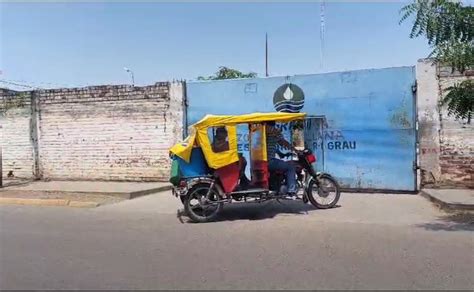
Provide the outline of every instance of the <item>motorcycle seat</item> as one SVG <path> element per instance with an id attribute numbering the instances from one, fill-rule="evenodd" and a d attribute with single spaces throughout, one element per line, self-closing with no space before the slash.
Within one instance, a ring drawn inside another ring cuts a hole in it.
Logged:
<path id="1" fill-rule="evenodd" d="M 284 175 L 286 172 L 283 170 L 273 170 L 275 171 L 270 171 L 270 176 L 275 175 Z"/>

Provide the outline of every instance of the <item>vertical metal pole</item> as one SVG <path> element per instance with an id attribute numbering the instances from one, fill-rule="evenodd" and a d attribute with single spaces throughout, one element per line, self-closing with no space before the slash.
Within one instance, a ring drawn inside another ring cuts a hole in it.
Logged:
<path id="1" fill-rule="evenodd" d="M 0 188 L 3 187 L 3 177 L 2 162 L 2 149 L 0 146 Z"/>
<path id="2" fill-rule="evenodd" d="M 321 71 L 325 70 L 324 69 L 324 45 L 325 35 L 324 37 L 325 31 L 325 5 L 324 0 L 320 2 L 320 61 Z"/>
<path id="3" fill-rule="evenodd" d="M 265 73 L 266 71 L 265 76 L 267 77 L 269 76 L 268 71 L 268 36 L 266 32 L 265 39 Z"/>
<path id="4" fill-rule="evenodd" d="M 415 182 L 414 190 L 418 192 L 421 188 L 421 178 L 420 161 L 419 150 L 420 143 L 418 133 L 419 135 L 418 109 L 418 105 L 417 96 L 418 98 L 417 89 L 417 84 L 416 79 L 412 87 L 412 92 L 413 104 L 412 102 L 413 110 L 412 108 L 413 116 L 413 126 L 415 133 L 415 143 L 414 156 L 415 156 L 413 164 L 414 177 L 414 184 Z"/>
<path id="5" fill-rule="evenodd" d="M 187 90 L 187 85 L 186 81 L 182 81 L 183 95 L 182 107 L 183 113 L 183 139 L 185 139 L 188 135 L 188 109 Z"/>

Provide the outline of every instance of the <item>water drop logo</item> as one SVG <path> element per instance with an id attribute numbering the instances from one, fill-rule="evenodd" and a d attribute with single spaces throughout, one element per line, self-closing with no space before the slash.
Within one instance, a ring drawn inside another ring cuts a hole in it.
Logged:
<path id="1" fill-rule="evenodd" d="M 276 110 L 280 112 L 294 113 L 298 113 L 303 108 L 304 104 L 304 94 L 301 88 L 294 84 L 290 84 L 288 83 L 281 86 L 275 91 L 273 99 L 273 103 Z"/>

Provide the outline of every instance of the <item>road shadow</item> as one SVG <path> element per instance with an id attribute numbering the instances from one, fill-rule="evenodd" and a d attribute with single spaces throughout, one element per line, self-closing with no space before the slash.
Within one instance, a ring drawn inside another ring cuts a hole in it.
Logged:
<path id="1" fill-rule="evenodd" d="M 419 224 L 416 226 L 424 229 L 434 231 L 474 231 L 474 213 L 447 213 L 438 217 L 435 222 L 431 222 L 427 223 Z"/>
<path id="2" fill-rule="evenodd" d="M 311 212 L 318 211 L 324 212 L 325 210 L 316 208 L 310 204 L 305 204 L 301 201 L 292 201 L 286 200 L 279 203 L 276 201 L 269 201 L 261 203 L 234 203 L 225 205 L 218 217 L 214 222 L 232 221 L 243 220 L 248 220 L 252 221 L 270 219 L 282 214 L 301 215 L 307 215 Z M 178 219 L 183 223 L 192 223 L 185 214 L 183 208 L 178 211 Z M 340 207 L 340 205 L 336 205 L 334 208 Z M 186 217 L 186 221 L 182 219 Z"/>
<path id="3" fill-rule="evenodd" d="M 300 201 L 296 202 L 292 201 L 283 201 L 279 203 L 275 201 L 269 201 L 262 203 L 244 203 L 230 204 L 224 207 L 217 221 L 253 220 L 261 220 L 274 218 L 276 215 L 280 214 L 307 215 L 309 212 L 317 210 L 311 204 L 305 204 Z"/>

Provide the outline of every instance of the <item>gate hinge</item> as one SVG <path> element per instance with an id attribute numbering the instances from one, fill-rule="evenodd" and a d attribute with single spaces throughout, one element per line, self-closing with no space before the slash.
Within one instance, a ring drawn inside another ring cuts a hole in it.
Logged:
<path id="1" fill-rule="evenodd" d="M 415 80 L 415 82 L 411 87 L 413 93 L 416 93 L 417 91 L 417 83 Z"/>
<path id="2" fill-rule="evenodd" d="M 413 164 L 413 170 L 415 171 L 419 169 L 421 168 L 418 166 L 416 161 L 414 161 Z"/>

